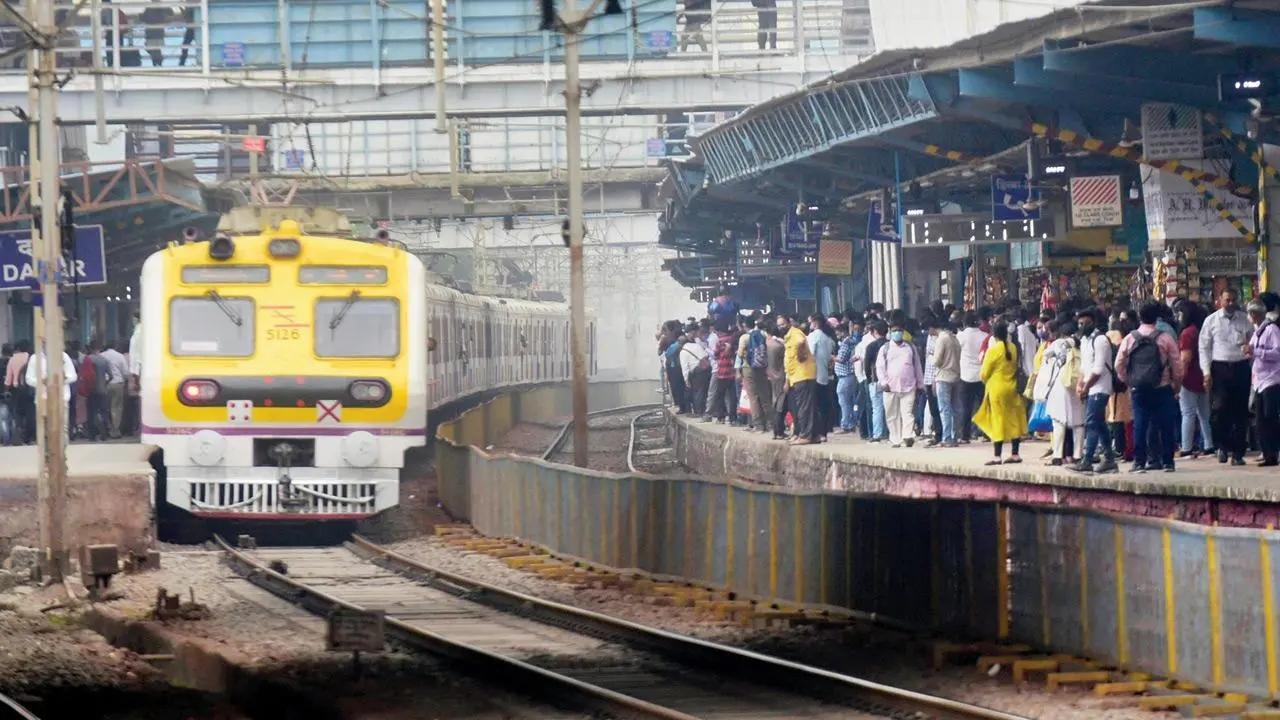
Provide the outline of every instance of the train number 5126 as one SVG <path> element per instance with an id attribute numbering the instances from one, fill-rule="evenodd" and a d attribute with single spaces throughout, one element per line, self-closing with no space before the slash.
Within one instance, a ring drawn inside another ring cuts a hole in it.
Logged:
<path id="1" fill-rule="evenodd" d="M 297 340 L 301 338 L 300 330 L 296 329 L 280 328 L 269 328 L 266 333 L 266 339 L 269 341 L 280 341 Z"/>

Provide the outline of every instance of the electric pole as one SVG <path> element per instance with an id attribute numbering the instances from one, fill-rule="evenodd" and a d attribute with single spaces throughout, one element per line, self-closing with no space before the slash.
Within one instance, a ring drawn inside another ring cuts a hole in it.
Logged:
<path id="1" fill-rule="evenodd" d="M 566 0 L 561 22 L 564 28 L 565 50 L 566 153 L 568 176 L 572 384 L 572 397 L 574 432 L 574 465 L 587 468 L 588 460 L 587 378 L 585 330 L 585 296 L 583 258 L 583 213 L 581 153 L 581 91 L 579 74 L 580 56 L 579 36 L 585 22 L 586 13 L 578 15 L 575 0 Z"/>
<path id="2" fill-rule="evenodd" d="M 65 423 L 67 406 L 63 399 L 64 381 L 62 359 L 64 342 L 61 310 L 58 301 L 61 278 L 60 201 L 60 155 L 56 116 L 56 27 L 53 3 L 49 1 L 28 2 L 28 38 L 33 48 L 28 61 L 29 97 L 29 115 L 33 118 L 34 142 L 29 143 L 30 171 L 28 181 L 33 219 L 31 250 L 43 303 L 34 311 L 37 343 L 29 362 L 36 363 L 39 477 L 38 491 L 40 536 L 46 577 L 53 582 L 61 582 L 68 560 L 64 535 L 66 463 Z"/>

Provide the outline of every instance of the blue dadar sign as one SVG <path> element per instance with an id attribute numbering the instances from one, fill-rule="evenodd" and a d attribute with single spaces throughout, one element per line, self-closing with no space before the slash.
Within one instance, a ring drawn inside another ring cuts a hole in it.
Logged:
<path id="1" fill-rule="evenodd" d="M 75 238 L 74 267 L 70 258 L 64 258 L 61 269 L 64 284 L 94 285 L 106 283 L 104 237 L 102 225 L 76 226 Z M 22 289 L 38 289 L 39 277 L 33 255 L 31 234 L 29 230 L 0 232 L 0 292 Z"/>

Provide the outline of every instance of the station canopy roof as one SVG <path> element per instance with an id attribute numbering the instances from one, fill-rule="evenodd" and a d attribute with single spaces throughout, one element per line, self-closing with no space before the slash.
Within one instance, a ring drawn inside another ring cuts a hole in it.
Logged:
<path id="1" fill-rule="evenodd" d="M 694 138 L 692 156 L 672 161 L 663 188 L 662 244 L 728 259 L 734 251 L 724 232 L 753 233 L 756 222 L 772 222 L 800 201 L 856 229 L 870 199 L 893 187 L 911 188 L 913 195 L 977 206 L 989 201 L 991 173 L 1027 171 L 1026 142 L 1044 136 L 1083 169 L 1135 171 L 1141 155 L 1141 108 L 1143 103 L 1160 102 L 1197 107 L 1205 113 L 1206 155 L 1221 160 L 1223 179 L 1233 191 L 1248 195 L 1257 183 L 1251 144 L 1244 137 L 1252 116 L 1260 121 L 1261 140 L 1275 142 L 1277 132 L 1267 113 L 1276 107 L 1280 94 L 1262 99 L 1260 112 L 1247 100 L 1219 100 L 1219 76 L 1226 74 L 1280 75 L 1280 4 L 1269 0 L 1243 0 L 1232 3 L 1141 0 L 1107 0 L 1052 12 L 1039 18 L 1010 23 L 946 47 L 885 51 L 823 80 L 752 107 Z"/>

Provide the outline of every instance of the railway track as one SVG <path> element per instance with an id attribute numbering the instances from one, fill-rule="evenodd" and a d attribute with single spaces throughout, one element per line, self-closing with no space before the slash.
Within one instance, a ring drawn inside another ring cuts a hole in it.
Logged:
<path id="1" fill-rule="evenodd" d="M 681 467 L 677 459 L 674 448 L 667 440 L 667 417 L 665 409 L 660 408 L 635 415 L 631 421 L 629 438 L 627 448 L 627 465 L 630 472 L 645 472 L 653 474 L 661 474 L 674 471 Z"/>
<path id="2" fill-rule="evenodd" d="M 17 718 L 20 720 L 39 720 L 39 718 L 16 701 L 0 692 L 0 709 L 5 709 L 5 712 L 0 713 L 0 718 L 7 717 Z"/>
<path id="3" fill-rule="evenodd" d="M 619 451 L 632 446 L 635 429 L 634 419 L 639 416 L 649 415 L 661 411 L 664 405 L 658 403 L 648 403 L 599 410 L 588 414 L 588 422 L 591 438 L 588 466 L 593 469 L 624 472 L 630 467 L 630 454 L 624 458 Z M 572 431 L 574 422 L 570 420 L 563 425 L 559 432 L 543 453 L 541 458 L 552 462 L 571 463 L 573 454 Z"/>
<path id="4" fill-rule="evenodd" d="M 388 636 L 400 645 L 453 659 L 478 674 L 555 703 L 611 717 L 678 720 L 748 718 L 1023 720 L 1017 716 L 909 691 L 660 630 L 536 598 L 424 565 L 357 537 L 344 547 L 237 550 L 218 539 L 231 565 L 253 582 L 320 615 L 339 607 L 385 610 Z"/>

